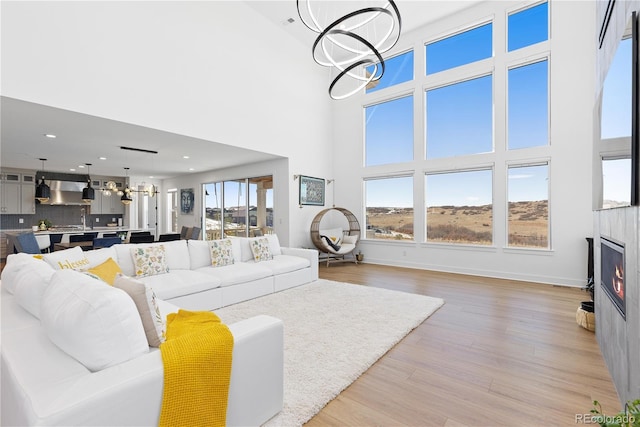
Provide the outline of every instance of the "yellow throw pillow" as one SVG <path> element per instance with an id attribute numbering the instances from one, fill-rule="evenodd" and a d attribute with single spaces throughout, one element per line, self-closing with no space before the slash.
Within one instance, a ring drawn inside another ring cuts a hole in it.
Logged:
<path id="1" fill-rule="evenodd" d="M 113 258 L 109 257 L 106 261 L 99 265 L 85 271 L 95 275 L 99 277 L 108 284 L 113 285 L 117 273 L 122 273 L 122 270 Z"/>
<path id="2" fill-rule="evenodd" d="M 37 255 L 33 255 L 33 258 L 41 260 L 44 260 L 44 256 L 41 254 L 35 254 Z"/>

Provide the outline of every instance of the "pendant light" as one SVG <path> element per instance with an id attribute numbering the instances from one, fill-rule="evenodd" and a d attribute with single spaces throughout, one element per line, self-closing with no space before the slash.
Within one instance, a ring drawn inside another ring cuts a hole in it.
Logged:
<path id="1" fill-rule="evenodd" d="M 50 188 L 44 181 L 44 163 L 47 159 L 43 158 L 39 158 L 42 162 L 42 171 L 43 175 L 42 175 L 40 183 L 36 184 L 35 195 L 35 199 L 42 203 L 47 202 L 50 197 Z"/>
<path id="2" fill-rule="evenodd" d="M 121 197 L 121 201 L 124 205 L 128 205 L 131 204 L 132 200 L 131 194 L 132 190 L 129 188 L 128 181 L 128 172 L 129 168 L 125 166 L 125 175 L 126 173 L 125 184 L 126 186 Z"/>
<path id="3" fill-rule="evenodd" d="M 89 163 L 84 163 L 86 164 L 88 168 L 88 172 L 87 187 L 84 188 L 82 192 L 82 197 L 83 201 L 88 202 L 95 199 L 95 191 L 91 186 L 90 168 L 91 164 Z"/>

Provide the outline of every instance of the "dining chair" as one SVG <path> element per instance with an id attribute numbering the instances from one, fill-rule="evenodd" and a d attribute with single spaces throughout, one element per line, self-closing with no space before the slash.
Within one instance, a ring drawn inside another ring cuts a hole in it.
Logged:
<path id="1" fill-rule="evenodd" d="M 92 240 L 96 238 L 97 238 L 98 232 L 85 232 L 84 235 L 87 236 L 88 240 L 86 241 Z"/>
<path id="2" fill-rule="evenodd" d="M 51 239 L 49 234 L 37 234 L 39 235 L 35 235 L 35 237 L 41 252 L 45 251 L 50 252 L 50 249 L 52 245 L 51 243 Z"/>
<path id="3" fill-rule="evenodd" d="M 163 234 L 159 236 L 158 241 L 161 242 L 172 241 L 181 239 L 181 235 L 178 233 L 170 233 L 168 234 Z"/>
<path id="4" fill-rule="evenodd" d="M 129 240 L 129 243 L 153 243 L 154 241 L 154 236 L 149 234 L 134 235 L 132 234 Z"/>
<path id="5" fill-rule="evenodd" d="M 32 232 L 25 232 L 27 233 L 22 233 L 15 236 L 15 242 L 14 242 L 16 249 L 20 252 L 31 254 L 40 254 L 41 252 L 38 242 L 34 233 Z"/>
<path id="6" fill-rule="evenodd" d="M 193 227 L 191 233 L 190 239 L 197 240 L 200 238 L 201 228 L 199 227 Z"/>
<path id="7" fill-rule="evenodd" d="M 93 239 L 93 249 L 105 248 L 113 246 L 113 245 L 122 243 L 122 240 L 117 235 L 114 237 L 107 237 L 97 238 Z"/>
<path id="8" fill-rule="evenodd" d="M 151 235 L 151 232 L 149 231 L 133 231 L 130 233 L 130 237 L 133 236 L 150 235 Z"/>
<path id="9" fill-rule="evenodd" d="M 93 241 L 94 237 L 90 235 L 82 234 L 77 234 L 73 235 L 69 235 L 69 242 L 80 242 Z"/>
<path id="10" fill-rule="evenodd" d="M 103 233 L 102 237 L 104 238 L 111 237 L 118 237 L 118 234 L 116 233 Z"/>
<path id="11" fill-rule="evenodd" d="M 50 234 L 51 246 L 50 250 L 51 252 L 55 251 L 55 246 L 56 244 L 61 242 L 63 235 L 62 233 L 53 233 L 55 234 Z"/>
<path id="12" fill-rule="evenodd" d="M 190 234 L 190 227 L 182 226 L 180 234 L 180 238 L 183 239 L 187 239 Z"/>

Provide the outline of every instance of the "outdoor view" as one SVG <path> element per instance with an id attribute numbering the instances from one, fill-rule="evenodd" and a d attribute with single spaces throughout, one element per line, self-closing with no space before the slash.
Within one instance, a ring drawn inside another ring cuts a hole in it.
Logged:
<path id="1" fill-rule="evenodd" d="M 494 206 L 493 193 L 494 167 L 507 167 L 498 165 L 487 167 L 486 164 L 425 174 L 425 218 L 426 241 L 461 244 L 494 245 L 494 209 L 503 209 L 507 212 L 508 246 L 549 248 L 548 164 L 509 165 L 507 172 L 508 206 Z M 494 129 L 494 76 L 489 66 L 486 71 L 463 80 L 452 78 L 452 83 L 425 89 L 424 96 L 426 110 L 424 138 L 426 160 L 473 156 L 495 152 Z M 548 145 L 548 57 L 542 55 L 507 69 L 507 112 L 508 134 L 503 149 L 518 150 Z M 414 142 L 422 138 L 414 134 L 414 96 L 404 96 L 365 106 L 365 166 L 391 165 L 414 161 Z M 370 239 L 399 240 L 413 240 L 422 235 L 414 230 L 414 176 L 383 176 L 365 179 L 366 237 Z M 493 48 L 493 23 L 487 22 L 470 29 L 425 45 L 426 75 L 433 75 L 492 57 Z M 506 51 L 512 51 L 548 40 L 548 6 L 546 2 L 509 14 Z M 376 90 L 413 79 L 413 55 L 406 54 L 402 60 L 397 60 L 387 65 L 387 70 Z"/>
<path id="2" fill-rule="evenodd" d="M 225 236 L 253 236 L 271 233 L 273 226 L 273 188 L 271 176 L 252 178 L 204 184 L 205 196 L 205 232 L 207 240 L 221 239 Z"/>

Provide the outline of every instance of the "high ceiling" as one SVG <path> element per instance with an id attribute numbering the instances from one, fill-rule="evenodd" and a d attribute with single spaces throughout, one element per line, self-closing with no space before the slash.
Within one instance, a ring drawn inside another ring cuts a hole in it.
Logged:
<path id="1" fill-rule="evenodd" d="M 274 159 L 273 155 L 100 118 L 3 97 L 1 107 L 1 163 L 3 167 L 38 170 L 43 166 L 39 158 L 48 158 L 45 167 L 46 171 L 67 172 L 74 168 L 77 173 L 85 174 L 87 169 L 80 166 L 91 162 L 90 174 L 124 176 L 123 167 L 130 167 L 129 176 L 153 176 L 159 179 Z M 403 22 L 403 33 L 467 7 L 479 1 L 427 0 L 396 0 Z M 310 48 L 315 36 L 300 21 L 296 11 L 295 0 L 267 0 L 245 2 L 275 25 L 280 27 Z M 122 146 L 158 151 L 158 154 L 153 154 L 121 150 Z M 363 1 L 348 1 L 356 7 L 362 7 Z M 56 139 L 48 138 L 44 134 L 55 134 Z M 315 0 L 330 5 L 330 0 Z M 372 0 L 363 3 L 381 3 Z M 343 6 L 347 0 L 339 1 Z"/>

